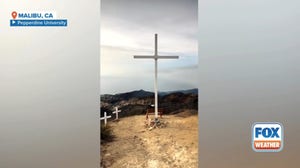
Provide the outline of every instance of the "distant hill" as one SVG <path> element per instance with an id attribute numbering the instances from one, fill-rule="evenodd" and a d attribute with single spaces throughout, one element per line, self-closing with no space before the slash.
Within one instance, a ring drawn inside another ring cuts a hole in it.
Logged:
<path id="1" fill-rule="evenodd" d="M 198 94 L 198 89 L 196 88 L 192 89 L 184 90 L 173 91 L 165 92 L 159 92 L 160 97 L 161 96 L 163 96 L 173 93 L 178 93 L 178 92 L 186 94 Z"/>
<path id="2" fill-rule="evenodd" d="M 119 107 L 123 111 L 118 115 L 121 117 L 130 116 L 134 115 L 145 114 L 147 109 L 152 104 L 154 104 L 154 93 L 149 91 L 141 90 L 138 90 L 129 92 L 116 94 L 109 94 L 101 95 L 101 116 L 103 116 L 105 110 L 110 116 L 115 107 Z M 181 90 L 165 92 L 159 92 L 159 107 L 164 109 L 164 114 L 176 114 L 188 109 L 193 110 L 197 113 L 198 109 L 198 89 L 190 89 L 188 90 Z"/>

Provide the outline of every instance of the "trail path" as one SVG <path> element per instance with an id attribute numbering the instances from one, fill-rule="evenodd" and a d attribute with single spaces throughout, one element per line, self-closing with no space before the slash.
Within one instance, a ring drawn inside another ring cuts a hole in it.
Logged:
<path id="1" fill-rule="evenodd" d="M 115 137 L 114 141 L 101 144 L 101 167 L 106 168 L 177 168 L 198 168 L 198 116 L 187 116 L 183 114 L 181 115 L 164 115 L 162 121 L 167 124 L 165 128 L 157 128 L 150 131 L 145 127 L 145 116 L 135 116 L 122 118 L 117 122 L 109 122 L 113 129 L 113 133 Z"/>

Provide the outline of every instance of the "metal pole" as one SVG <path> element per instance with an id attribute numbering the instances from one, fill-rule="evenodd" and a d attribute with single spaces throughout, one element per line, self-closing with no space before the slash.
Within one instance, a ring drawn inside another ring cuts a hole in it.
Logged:
<path id="1" fill-rule="evenodd" d="M 159 118 L 158 117 L 158 93 L 157 78 L 157 59 L 155 59 L 155 87 L 154 85 L 155 93 L 155 119 Z"/>
<path id="2" fill-rule="evenodd" d="M 155 87 L 154 85 L 155 93 L 155 121 L 157 121 L 158 115 L 158 93 L 157 78 L 157 58 L 158 60 L 157 56 L 158 58 L 157 39 L 157 34 L 155 34 L 155 58 L 156 56 L 155 61 L 155 85 L 154 83 Z"/>
<path id="3" fill-rule="evenodd" d="M 155 34 L 155 54 L 156 58 L 158 55 L 157 42 L 157 34 Z"/>

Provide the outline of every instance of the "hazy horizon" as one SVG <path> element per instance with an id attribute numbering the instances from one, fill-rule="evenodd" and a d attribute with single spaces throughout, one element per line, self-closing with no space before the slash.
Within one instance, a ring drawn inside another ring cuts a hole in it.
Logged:
<path id="1" fill-rule="evenodd" d="M 130 92 L 139 91 L 144 90 L 142 91 L 150 92 L 154 93 L 154 92 L 153 90 L 139 89 L 133 89 L 135 90 L 124 91 L 126 92 L 111 93 L 101 93 L 101 95 L 110 95 L 121 94 Z M 197 88 L 191 88 L 189 89 L 183 89 L 169 90 L 161 90 L 157 92 L 160 93 L 169 92 L 180 91 L 185 91 L 197 89 L 199 94 L 199 89 Z"/>

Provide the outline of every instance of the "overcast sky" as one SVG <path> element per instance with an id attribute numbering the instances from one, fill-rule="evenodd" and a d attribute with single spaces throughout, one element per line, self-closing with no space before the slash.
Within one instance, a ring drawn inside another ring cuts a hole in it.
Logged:
<path id="1" fill-rule="evenodd" d="M 158 55 L 179 55 L 179 60 L 159 60 L 158 66 L 159 90 L 164 91 L 180 89 L 187 89 L 197 87 L 196 71 L 198 62 L 198 38 L 197 34 L 198 28 L 197 16 L 198 8 L 197 0 L 151 0 L 132 0 L 128 1 L 120 0 L 101 0 L 101 7 L 101 94 L 125 92 L 139 89 L 143 89 L 153 91 L 154 71 L 154 60 L 137 60 L 133 59 L 133 55 L 154 55 L 154 34 L 158 33 Z"/>

